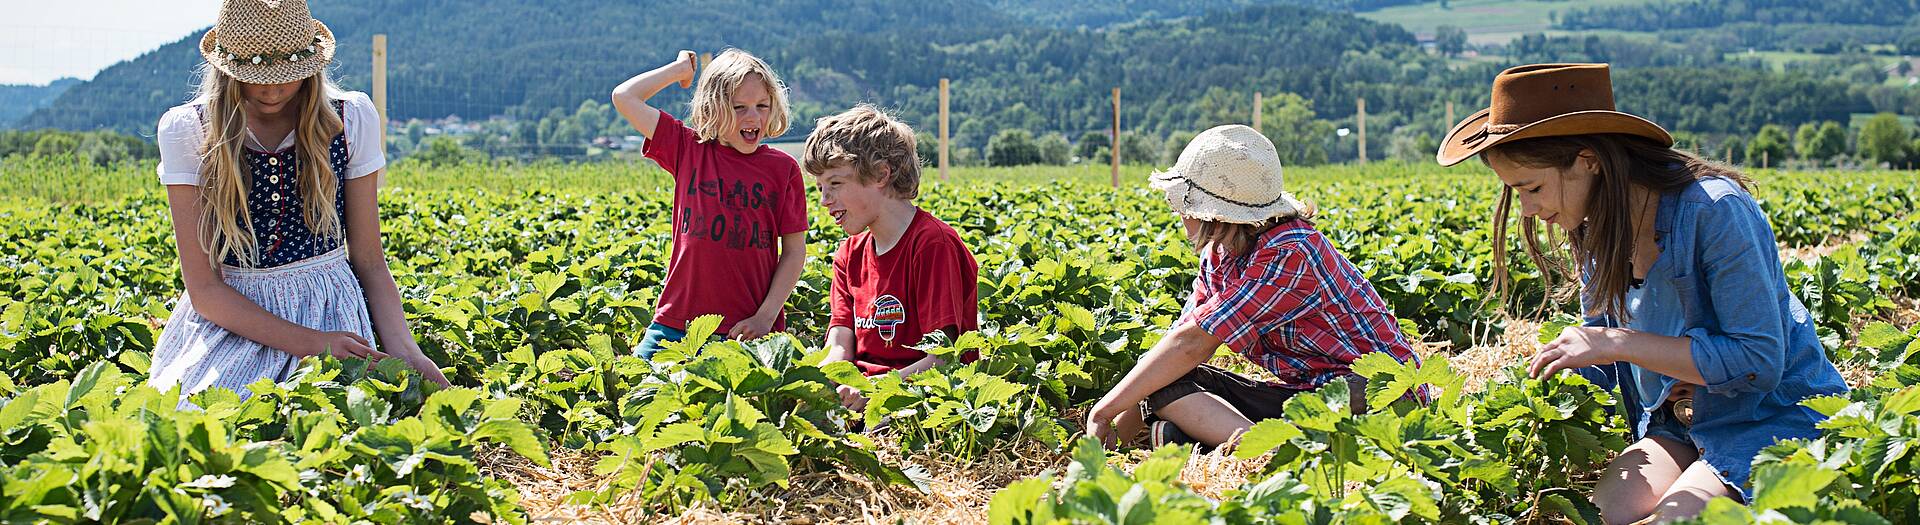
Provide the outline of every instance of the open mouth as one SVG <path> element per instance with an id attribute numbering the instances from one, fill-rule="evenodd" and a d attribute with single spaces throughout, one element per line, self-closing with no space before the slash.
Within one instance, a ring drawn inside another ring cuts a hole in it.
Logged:
<path id="1" fill-rule="evenodd" d="M 757 128 L 742 128 L 739 133 L 743 143 L 750 144 L 758 143 L 761 137 L 761 129 Z"/>
<path id="2" fill-rule="evenodd" d="M 844 219 L 847 212 L 844 209 L 839 211 L 832 211 L 831 215 L 836 223 L 837 224 L 844 224 Z"/>

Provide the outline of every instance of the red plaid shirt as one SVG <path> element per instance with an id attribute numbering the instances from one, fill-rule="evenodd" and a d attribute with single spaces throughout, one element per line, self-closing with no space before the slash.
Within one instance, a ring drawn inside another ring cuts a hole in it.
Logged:
<path id="1" fill-rule="evenodd" d="M 1350 363 L 1369 352 L 1384 351 L 1400 362 L 1420 362 L 1401 332 L 1396 318 L 1361 272 L 1306 220 L 1293 220 L 1278 225 L 1259 237 L 1257 246 L 1238 259 L 1215 249 L 1203 255 L 1195 287 L 1182 322 L 1194 322 L 1237 352 L 1274 373 L 1279 386 L 1292 389 L 1314 389 L 1351 372 Z"/>

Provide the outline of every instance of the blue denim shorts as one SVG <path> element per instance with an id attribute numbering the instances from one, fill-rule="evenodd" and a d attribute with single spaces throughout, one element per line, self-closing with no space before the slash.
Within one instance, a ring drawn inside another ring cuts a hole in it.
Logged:
<path id="1" fill-rule="evenodd" d="M 1644 437 L 1660 437 L 1691 446 L 1695 446 L 1688 432 L 1688 426 L 1683 424 L 1672 414 L 1672 402 L 1667 402 L 1651 412 Z"/>
<path id="2" fill-rule="evenodd" d="M 635 356 L 650 360 L 653 355 L 659 351 L 664 343 L 680 341 L 687 335 L 684 330 L 677 329 L 655 322 L 648 327 L 641 342 L 635 347 Z"/>

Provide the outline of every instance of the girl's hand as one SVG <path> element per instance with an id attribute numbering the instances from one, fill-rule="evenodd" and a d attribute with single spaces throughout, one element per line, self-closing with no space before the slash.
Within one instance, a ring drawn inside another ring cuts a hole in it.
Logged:
<path id="1" fill-rule="evenodd" d="M 773 316 L 763 317 L 757 315 L 735 324 L 728 333 L 728 338 L 737 340 L 746 341 L 754 340 L 763 337 L 769 333 L 773 324 Z"/>
<path id="2" fill-rule="evenodd" d="M 435 362 L 416 350 L 411 357 L 406 358 L 407 363 L 426 379 L 439 385 L 444 388 L 451 387 L 450 382 L 444 375 Z"/>
<path id="3" fill-rule="evenodd" d="M 1529 377 L 1536 379 L 1544 378 L 1563 370 L 1611 363 L 1619 360 L 1609 351 L 1612 345 L 1604 340 L 1606 328 L 1592 327 L 1566 327 L 1556 339 L 1541 348 L 1528 366 Z"/>
<path id="4" fill-rule="evenodd" d="M 690 88 L 695 79 L 697 66 L 697 54 L 690 50 L 681 50 L 675 63 L 676 69 L 676 78 L 679 82 L 682 88 Z"/>
<path id="5" fill-rule="evenodd" d="M 355 333 L 343 331 L 321 332 L 309 345 L 307 349 L 295 353 L 297 357 L 318 356 L 329 356 L 339 359 L 358 359 L 377 360 L 391 357 L 385 353 L 373 349 L 371 343 Z"/>

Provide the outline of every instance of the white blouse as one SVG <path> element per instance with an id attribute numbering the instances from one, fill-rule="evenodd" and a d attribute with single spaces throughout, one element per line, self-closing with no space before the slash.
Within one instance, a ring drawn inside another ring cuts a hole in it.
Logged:
<path id="1" fill-rule="evenodd" d="M 158 174 L 163 185 L 199 185 L 202 160 L 199 154 L 203 141 L 203 128 L 200 112 L 196 107 L 205 104 L 203 99 L 170 108 L 159 120 L 156 139 L 161 155 Z M 381 139 L 380 118 L 370 98 L 362 92 L 343 92 L 336 97 L 344 101 L 343 118 L 349 157 L 345 178 L 350 179 L 362 177 L 380 170 L 386 165 Z M 295 133 L 289 133 L 274 151 L 283 150 L 295 144 Z M 249 130 L 247 138 L 252 147 L 264 150 Z"/>

